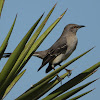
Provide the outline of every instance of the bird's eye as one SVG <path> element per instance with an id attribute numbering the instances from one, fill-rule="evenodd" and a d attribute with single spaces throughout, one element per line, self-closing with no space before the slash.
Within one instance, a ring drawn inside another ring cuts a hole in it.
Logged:
<path id="1" fill-rule="evenodd" d="M 77 28 L 77 26 L 75 26 L 72 28 Z"/>
<path id="2" fill-rule="evenodd" d="M 73 26 L 71 29 L 78 28 L 75 26 Z"/>

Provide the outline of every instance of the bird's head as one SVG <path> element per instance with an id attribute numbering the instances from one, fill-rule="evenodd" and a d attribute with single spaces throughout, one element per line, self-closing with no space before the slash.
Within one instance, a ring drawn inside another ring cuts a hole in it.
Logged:
<path id="1" fill-rule="evenodd" d="M 77 30 L 83 27 L 86 27 L 83 25 L 72 24 L 68 24 L 64 29 L 66 31 L 72 32 L 76 34 Z"/>

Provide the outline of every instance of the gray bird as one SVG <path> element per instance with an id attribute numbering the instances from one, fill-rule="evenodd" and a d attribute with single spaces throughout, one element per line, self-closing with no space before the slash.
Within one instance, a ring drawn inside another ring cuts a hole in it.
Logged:
<path id="1" fill-rule="evenodd" d="M 38 71 L 44 66 L 48 63 L 49 63 L 49 65 L 46 70 L 46 74 L 47 73 L 53 69 L 55 70 L 55 69 L 54 67 L 58 65 L 68 58 L 73 52 L 76 48 L 78 42 L 76 34 L 77 30 L 83 27 L 86 27 L 82 25 L 72 24 L 68 24 L 64 29 L 62 34 L 58 40 L 48 49 L 44 51 L 39 51 L 34 53 L 33 56 L 36 56 L 42 59 L 43 59 L 43 60 L 42 64 L 38 70 Z M 9 57 L 11 53 L 5 53 L 4 57 Z"/>
<path id="2" fill-rule="evenodd" d="M 86 27 L 82 25 L 72 24 L 68 24 L 64 29 L 62 34 L 58 40 L 48 49 L 44 51 L 35 52 L 33 55 L 34 56 L 36 56 L 42 59 L 43 59 L 43 60 L 42 64 L 38 70 L 38 71 L 44 66 L 48 63 L 49 63 L 49 65 L 46 70 L 46 74 L 47 73 L 53 69 L 55 70 L 55 69 L 54 67 L 58 65 L 60 65 L 60 63 L 67 59 L 73 52 L 76 48 L 78 42 L 76 34 L 77 30 L 83 27 Z"/>

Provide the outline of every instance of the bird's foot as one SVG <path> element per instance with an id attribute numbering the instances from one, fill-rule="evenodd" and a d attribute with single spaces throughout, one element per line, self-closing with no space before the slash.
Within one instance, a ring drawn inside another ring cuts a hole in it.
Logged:
<path id="1" fill-rule="evenodd" d="M 72 70 L 65 69 L 68 73 L 68 77 L 70 77 L 72 73 Z"/>
<path id="2" fill-rule="evenodd" d="M 61 84 L 62 86 L 62 78 L 60 78 L 57 74 L 57 79 Z"/>

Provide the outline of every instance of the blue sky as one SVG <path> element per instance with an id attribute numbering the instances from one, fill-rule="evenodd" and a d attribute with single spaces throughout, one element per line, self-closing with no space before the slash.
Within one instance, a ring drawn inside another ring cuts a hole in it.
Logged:
<path id="1" fill-rule="evenodd" d="M 68 69 L 73 69 L 71 68 L 77 67 L 73 72 L 70 78 L 66 78 L 63 82 L 64 83 L 78 74 L 95 64 L 100 61 L 100 11 L 100 0 L 6 0 L 4 6 L 0 20 L 0 34 L 2 34 L 0 37 L 0 45 L 1 45 L 9 30 L 12 24 L 16 14 L 18 13 L 18 15 L 14 29 L 10 39 L 9 42 L 6 52 L 12 52 L 26 33 L 35 22 L 41 15 L 44 11 L 45 13 L 43 20 L 47 14 L 51 9 L 57 1 L 57 5 L 46 25 L 41 33 L 41 34 L 64 12 L 68 7 L 68 10 L 65 15 L 62 19 L 53 30 L 38 49 L 39 50 L 44 50 L 48 48 L 58 39 L 66 25 L 72 23 L 81 25 L 85 25 L 87 27 L 80 29 L 77 33 L 78 41 L 78 45 L 76 50 L 75 51 L 63 64 L 75 57 L 81 54 L 87 50 L 95 46 L 96 46 L 93 50 L 83 57 L 69 66 Z M 31 85 L 37 82 L 42 78 L 46 76 L 45 71 L 47 65 L 42 69 L 38 72 L 37 71 L 41 64 L 42 60 L 38 58 L 34 57 L 32 57 L 25 67 L 27 70 L 23 77 L 22 77 L 12 90 L 4 100 L 13 100 L 28 89 Z M 87 95 L 81 98 L 80 100 L 99 100 L 100 96 L 100 80 L 97 81 L 80 92 L 81 93 L 85 92 L 91 89 L 96 88 L 94 91 Z M 77 85 L 79 86 L 99 77 L 100 75 L 100 70 L 98 70 L 95 74 L 84 81 L 82 82 L 84 83 Z M 8 59 L 2 59 L 0 63 L 0 69 L 2 69 L 2 68 L 7 60 Z M 56 85 L 58 86 L 51 89 L 53 90 L 60 86 L 60 84 Z M 62 74 L 66 71 L 63 71 L 59 74 Z M 50 92 L 46 94 L 46 95 L 50 93 Z"/>

